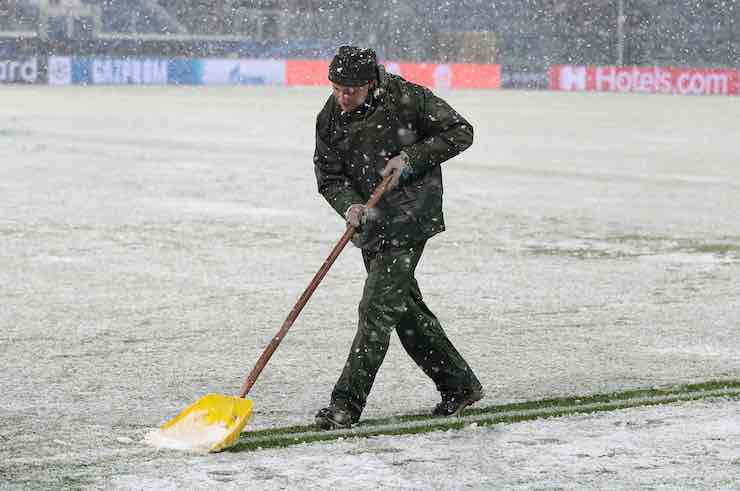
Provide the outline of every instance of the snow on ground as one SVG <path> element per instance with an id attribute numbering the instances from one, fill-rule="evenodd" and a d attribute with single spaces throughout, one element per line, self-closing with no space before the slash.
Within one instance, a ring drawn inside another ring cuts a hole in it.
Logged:
<path id="1" fill-rule="evenodd" d="M 413 437 L 382 438 L 259 452 L 205 456 L 153 450 L 140 442 L 147 432 L 208 392 L 233 394 L 343 231 L 343 225 L 315 191 L 312 163 L 314 117 L 327 95 L 326 89 L 125 87 L 4 87 L 0 99 L 0 382 L 0 488 L 113 487 L 128 488 L 291 487 L 342 487 L 351 476 L 358 487 L 441 488 L 644 487 L 738 488 L 738 401 L 699 402 Z M 427 300 L 488 390 L 483 405 L 740 376 L 740 221 L 740 175 L 735 146 L 739 99 L 633 95 L 463 91 L 442 94 L 476 125 L 476 145 L 445 168 L 446 232 L 430 242 L 417 274 Z M 248 428 L 307 423 L 326 402 L 353 336 L 363 271 L 358 252 L 349 248 L 339 259 L 250 393 L 256 413 Z M 438 395 L 394 341 L 364 415 L 374 417 L 432 408 Z"/>
<path id="2" fill-rule="evenodd" d="M 130 474 L 118 476 L 110 483 L 113 487 L 182 488 L 218 486 L 226 488 L 293 489 L 567 489 L 578 488 L 615 489 L 672 488 L 737 489 L 740 484 L 740 403 L 720 400 L 616 411 L 605 414 L 568 417 L 489 427 L 470 427 L 461 431 L 438 432 L 414 437 L 379 437 L 222 456 L 201 458 L 207 466 L 184 464 L 178 456 L 164 452 Z M 164 463 L 174 466 L 164 478 L 158 470 Z"/>

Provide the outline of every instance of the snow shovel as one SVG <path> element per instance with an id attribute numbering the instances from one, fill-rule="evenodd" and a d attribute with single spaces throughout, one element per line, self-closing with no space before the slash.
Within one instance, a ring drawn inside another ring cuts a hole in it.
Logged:
<path id="1" fill-rule="evenodd" d="M 290 312 L 279 331 L 262 353 L 256 364 L 242 386 L 238 397 L 212 393 L 206 395 L 185 409 L 178 415 L 161 426 L 154 438 L 160 445 L 187 450 L 206 450 L 211 453 L 223 450 L 236 443 L 242 430 L 251 416 L 253 403 L 245 398 L 255 383 L 260 374 L 317 287 L 355 232 L 355 228 L 348 224 L 346 230 Z M 374 207 L 380 199 L 392 177 L 392 174 L 385 177 L 372 194 L 366 206 L 370 208 Z"/>

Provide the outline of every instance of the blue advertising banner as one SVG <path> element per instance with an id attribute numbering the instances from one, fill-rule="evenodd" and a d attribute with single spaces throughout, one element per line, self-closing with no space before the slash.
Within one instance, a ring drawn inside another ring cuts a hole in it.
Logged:
<path id="1" fill-rule="evenodd" d="M 70 83 L 75 84 L 92 84 L 91 65 L 92 60 L 88 58 L 83 58 L 73 57 L 71 60 L 71 76 Z"/>
<path id="2" fill-rule="evenodd" d="M 202 77 L 201 60 L 193 59 L 179 59 L 171 60 L 155 58 L 100 58 L 78 57 L 49 57 L 49 85 L 164 85 L 168 84 L 197 85 L 202 84 Z"/>
<path id="3" fill-rule="evenodd" d="M 49 60 L 49 85 L 56 85 L 224 85 L 286 85 L 286 60 L 230 59 L 171 59 L 128 57 L 122 58 L 100 57 L 61 57 L 51 56 Z"/>
<path id="4" fill-rule="evenodd" d="M 168 61 L 167 73 L 168 83 L 180 85 L 198 85 L 202 84 L 202 60 L 198 59 L 177 59 Z"/>

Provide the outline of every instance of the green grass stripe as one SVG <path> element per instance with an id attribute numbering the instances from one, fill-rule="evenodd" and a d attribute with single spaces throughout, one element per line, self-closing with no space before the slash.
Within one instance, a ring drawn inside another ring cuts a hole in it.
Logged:
<path id="1" fill-rule="evenodd" d="M 484 426 L 576 414 L 591 413 L 717 397 L 740 397 L 740 380 L 725 380 L 647 389 L 637 389 L 611 393 L 548 399 L 479 408 L 470 408 L 461 418 L 432 418 L 427 414 L 412 414 L 395 417 L 365 420 L 350 429 L 327 431 L 320 431 L 313 425 L 282 427 L 243 433 L 239 441 L 229 451 L 245 451 L 294 445 L 299 444 L 359 437 L 363 438 L 382 435 L 404 435 L 463 428 L 472 424 Z"/>

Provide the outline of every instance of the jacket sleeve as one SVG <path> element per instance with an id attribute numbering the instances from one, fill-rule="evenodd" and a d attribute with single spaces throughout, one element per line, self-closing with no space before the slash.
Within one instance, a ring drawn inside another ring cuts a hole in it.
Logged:
<path id="1" fill-rule="evenodd" d="M 404 148 L 415 174 L 421 174 L 455 156 L 469 147 L 473 142 L 473 126 L 445 101 L 424 87 L 416 86 L 417 110 L 417 124 L 420 131 L 420 140 Z"/>
<path id="2" fill-rule="evenodd" d="M 327 144 L 326 140 L 329 136 L 321 129 L 329 127 L 322 123 L 322 114 L 317 118 L 316 131 L 316 144 L 314 156 L 314 168 L 319 192 L 336 211 L 344 218 L 344 214 L 351 204 L 365 202 L 354 188 L 351 181 L 344 173 L 344 164 L 342 156 L 335 150 Z"/>

